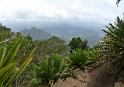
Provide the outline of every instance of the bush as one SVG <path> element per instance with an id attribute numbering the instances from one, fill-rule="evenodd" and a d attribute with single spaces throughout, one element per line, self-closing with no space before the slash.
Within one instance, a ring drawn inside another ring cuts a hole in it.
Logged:
<path id="1" fill-rule="evenodd" d="M 86 52 L 84 53 L 86 56 L 87 61 L 86 64 L 88 66 L 94 64 L 96 61 L 96 57 L 97 57 L 100 50 L 100 48 L 91 48 L 89 49 L 83 52 Z"/>
<path id="2" fill-rule="evenodd" d="M 105 67 L 108 63 L 109 65 L 109 66 L 113 67 L 113 71 L 117 73 L 120 73 L 120 71 L 124 70 L 124 19 L 122 19 L 118 17 L 117 18 L 113 25 L 111 22 L 107 27 L 106 25 L 107 29 L 108 30 L 103 30 L 106 34 L 106 35 L 100 44 L 102 46 L 100 54 L 101 57 L 98 59 L 101 60 L 97 62 L 100 64 L 98 65 L 103 65 L 101 66 L 105 65 Z M 102 60 L 102 63 L 101 61 Z"/>
<path id="3" fill-rule="evenodd" d="M 70 67 L 79 68 L 84 68 L 84 66 L 87 66 L 93 64 L 95 61 L 96 55 L 98 51 L 98 49 L 92 49 L 94 48 L 86 50 L 78 49 L 77 50 L 72 52 L 72 53 L 69 54 L 69 61 L 68 59 L 69 65 Z"/>
<path id="4" fill-rule="evenodd" d="M 51 83 L 49 82 L 55 82 L 59 79 L 57 78 L 60 78 L 65 71 L 66 67 L 66 65 L 62 58 L 61 59 L 60 55 L 56 54 L 50 57 L 47 57 L 41 60 L 41 62 L 40 60 L 38 64 L 33 65 L 35 72 L 34 71 L 30 71 L 35 73 L 33 73 L 34 75 L 33 76 L 35 77 L 35 81 L 36 81 L 35 85 L 39 84 L 40 85 L 47 85 Z"/>
<path id="5" fill-rule="evenodd" d="M 86 55 L 83 54 L 83 50 L 79 49 L 77 49 L 77 50 L 72 52 L 72 53 L 69 54 L 69 66 L 73 67 L 77 67 L 82 68 L 80 67 L 85 66 L 86 60 Z"/>

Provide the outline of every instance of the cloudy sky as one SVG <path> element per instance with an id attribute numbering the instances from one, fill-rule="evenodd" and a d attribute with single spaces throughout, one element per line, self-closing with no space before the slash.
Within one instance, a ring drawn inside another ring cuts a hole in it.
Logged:
<path id="1" fill-rule="evenodd" d="M 36 20 L 34 21 L 45 20 L 61 20 L 59 19 L 68 20 L 76 19 L 80 20 L 102 22 L 106 22 L 111 21 L 116 18 L 117 15 L 122 16 L 123 10 L 124 12 L 124 6 L 123 8 L 124 3 L 123 0 L 120 4 L 118 8 L 117 7 L 115 3 L 116 3 L 116 0 L 0 0 L 0 22 L 19 21 L 31 21 Z"/>

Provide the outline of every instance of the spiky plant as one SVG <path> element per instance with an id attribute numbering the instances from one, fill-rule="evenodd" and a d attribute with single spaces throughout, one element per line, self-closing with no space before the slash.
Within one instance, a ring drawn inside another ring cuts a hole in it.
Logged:
<path id="1" fill-rule="evenodd" d="M 112 72 L 119 74 L 121 71 L 122 70 L 124 69 L 124 20 L 119 18 L 118 16 L 115 23 L 116 24 L 112 24 L 110 23 L 108 27 L 107 25 L 107 30 L 104 30 L 104 31 L 106 34 L 105 38 L 101 41 L 101 48 L 102 46 L 99 59 L 99 64 L 103 66 L 103 65 L 110 68 L 108 69 Z"/>
<path id="2" fill-rule="evenodd" d="M 32 81 L 34 80 L 37 82 L 33 84 L 33 83 L 30 84 L 35 85 L 35 87 L 39 84 L 40 86 L 43 85 L 48 85 L 54 83 L 59 79 L 57 78 L 60 78 L 65 71 L 66 67 L 66 65 L 64 61 L 63 60 L 60 55 L 56 54 L 55 55 L 48 57 L 45 58 L 39 61 L 38 64 L 35 64 L 32 66 L 34 71 L 30 71 L 33 72 L 32 75 L 34 77 Z"/>
<path id="3" fill-rule="evenodd" d="M 100 50 L 99 46 L 98 48 L 93 48 L 95 47 L 91 48 L 87 50 L 83 51 L 85 52 L 87 61 L 86 64 L 88 66 L 96 63 L 96 57 L 97 57 Z"/>
<path id="4" fill-rule="evenodd" d="M 77 68 L 75 67 L 81 68 L 81 67 L 86 65 L 86 55 L 85 55 L 83 50 L 81 49 L 77 49 L 77 50 L 72 52 L 72 53 L 69 54 L 69 66 L 73 67 Z"/>
<path id="5" fill-rule="evenodd" d="M 84 67 L 92 64 L 95 63 L 96 55 L 97 55 L 99 50 L 94 48 L 85 50 L 80 49 L 76 49 L 78 50 L 72 52 L 72 53 L 69 54 L 69 58 L 68 63 L 69 61 L 69 66 L 75 68 L 84 68 Z"/>
<path id="6" fill-rule="evenodd" d="M 34 50 L 33 50 L 26 60 L 23 62 L 23 65 L 22 63 L 20 67 L 15 66 L 18 64 L 15 60 L 14 62 L 15 59 L 13 58 L 15 57 L 20 46 L 20 45 L 15 44 L 9 51 L 6 51 L 6 47 L 0 48 L 0 87 L 7 87 L 11 86 L 16 79 L 24 70 L 30 62 L 32 59 L 32 57 Z"/>

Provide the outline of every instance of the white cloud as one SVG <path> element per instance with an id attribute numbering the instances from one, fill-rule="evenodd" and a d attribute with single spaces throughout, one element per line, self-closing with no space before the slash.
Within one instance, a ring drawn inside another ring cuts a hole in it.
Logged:
<path id="1" fill-rule="evenodd" d="M 116 0 L 90 0 L 92 1 L 86 0 L 0 0 L 0 20 L 7 20 L 9 21 L 10 19 L 14 20 L 23 20 L 21 19 L 27 20 L 31 19 L 40 20 L 43 18 L 47 17 L 48 18 L 55 18 L 68 19 L 79 18 L 81 20 L 98 20 L 103 20 L 110 19 L 110 20 L 116 17 L 116 16 L 121 14 L 120 8 L 117 8 L 115 4 Z"/>

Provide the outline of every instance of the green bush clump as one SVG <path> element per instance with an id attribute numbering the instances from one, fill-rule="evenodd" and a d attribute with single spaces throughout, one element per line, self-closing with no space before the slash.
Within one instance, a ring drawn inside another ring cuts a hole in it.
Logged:
<path id="1" fill-rule="evenodd" d="M 66 64 L 63 60 L 60 55 L 56 54 L 55 55 L 48 57 L 45 58 L 41 60 L 36 64 L 35 64 L 32 66 L 34 71 L 30 71 L 35 73 L 33 73 L 33 76 L 36 78 L 32 80 L 35 80 L 35 83 L 33 84 L 38 85 L 36 84 L 42 85 L 46 85 L 51 84 L 52 81 L 53 83 L 57 81 L 58 79 L 59 78 L 60 78 L 65 71 L 66 69 Z"/>
<path id="2" fill-rule="evenodd" d="M 77 49 L 77 50 L 72 52 L 72 53 L 69 54 L 69 61 L 68 59 L 69 65 L 70 67 L 79 68 L 84 68 L 84 67 L 92 64 L 95 63 L 95 59 L 98 52 L 98 49 L 96 49 L 92 48 L 92 49 L 83 50 L 81 49 Z"/>
<path id="3" fill-rule="evenodd" d="M 85 55 L 83 50 L 79 49 L 75 50 L 77 51 L 73 51 L 73 52 L 69 54 L 69 66 L 73 67 L 77 67 L 82 68 L 80 67 L 85 66 L 86 62 L 86 55 Z"/>

